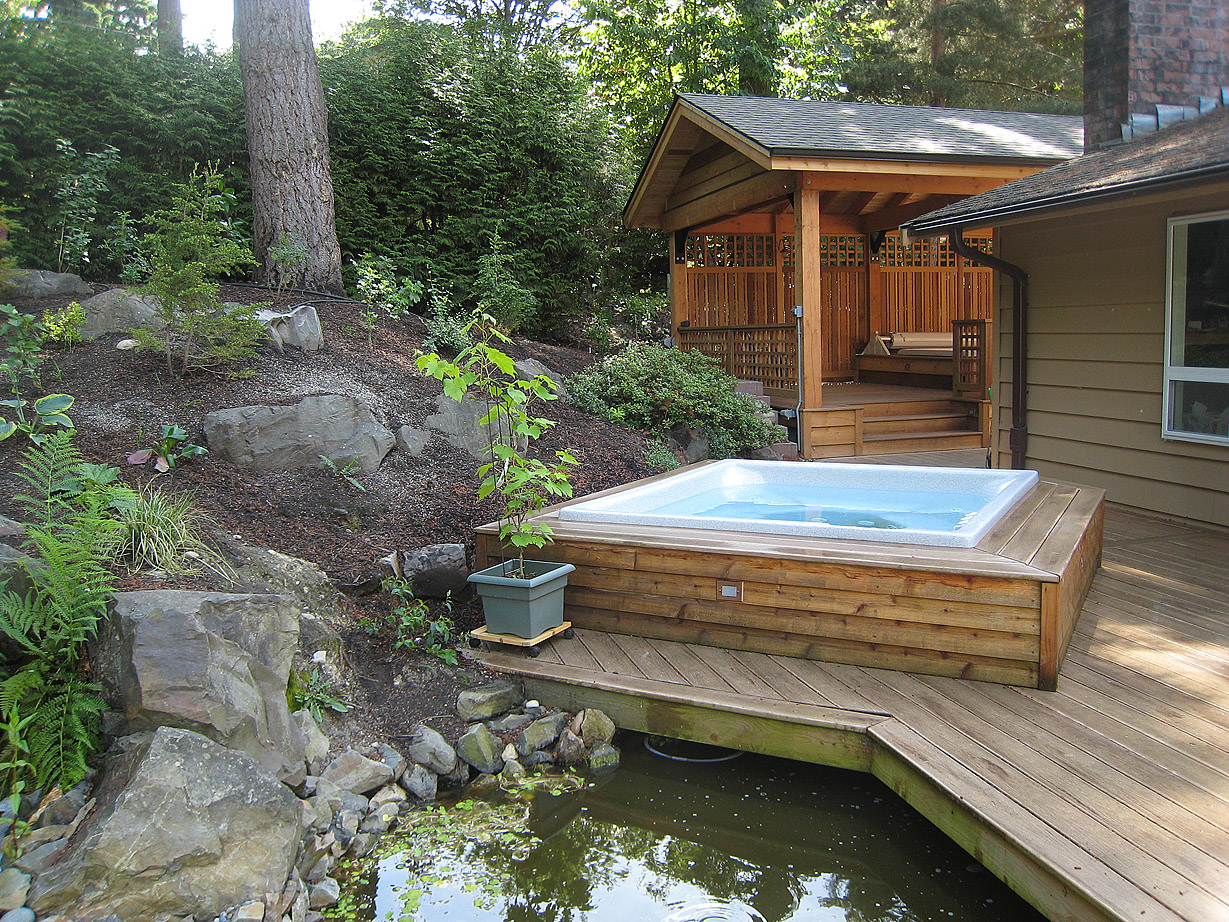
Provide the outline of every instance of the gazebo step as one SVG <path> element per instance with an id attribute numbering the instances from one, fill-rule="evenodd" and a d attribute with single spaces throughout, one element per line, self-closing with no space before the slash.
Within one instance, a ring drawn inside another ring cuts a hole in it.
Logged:
<path id="1" fill-rule="evenodd" d="M 863 435 L 863 454 L 882 454 L 913 451 L 952 450 L 981 447 L 981 436 L 979 432 L 964 430 L 947 430 L 931 432 L 901 432 L 883 435 Z"/>
<path id="2" fill-rule="evenodd" d="M 945 412 L 905 415 L 864 417 L 864 439 L 877 435 L 898 435 L 903 433 L 940 432 L 968 429 L 968 414 L 962 411 Z"/>

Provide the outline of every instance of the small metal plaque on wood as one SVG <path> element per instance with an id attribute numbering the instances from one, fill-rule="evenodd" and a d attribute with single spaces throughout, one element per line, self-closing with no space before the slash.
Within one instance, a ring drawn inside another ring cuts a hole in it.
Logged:
<path id="1" fill-rule="evenodd" d="M 743 597 L 743 583 L 739 581 L 737 582 L 718 582 L 717 587 L 717 594 L 718 600 L 731 601 L 742 601 Z"/>

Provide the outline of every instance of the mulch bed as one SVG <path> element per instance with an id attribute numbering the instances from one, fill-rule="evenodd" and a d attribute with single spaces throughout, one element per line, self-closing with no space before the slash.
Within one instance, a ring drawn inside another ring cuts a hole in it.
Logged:
<path id="1" fill-rule="evenodd" d="M 88 460 L 119 466 L 127 483 L 149 482 L 154 471 L 124 464 L 127 454 L 151 444 L 163 424 L 175 423 L 188 431 L 190 441 L 203 444 L 202 419 L 211 410 L 255 404 L 288 404 L 307 394 L 337 393 L 363 399 L 390 430 L 406 424 L 418 427 L 435 411 L 439 384 L 418 374 L 413 359 L 423 348 L 424 329 L 418 317 L 398 322 L 381 317 L 370 340 L 361 316 L 362 304 L 228 284 L 222 291 L 223 300 L 290 307 L 310 300 L 321 317 L 327 345 L 319 354 L 265 350 L 247 378 L 196 371 L 183 378 L 172 375 L 156 355 L 116 350 L 117 335 L 51 354 L 43 369 L 43 389 L 75 395 L 76 443 Z M 461 542 L 472 548 L 474 527 L 497 517 L 494 502 L 475 502 L 477 460 L 436 436 L 418 458 L 393 449 L 378 472 L 360 477 L 365 493 L 324 469 L 261 473 L 242 470 L 220 457 L 207 454 L 157 479 L 160 486 L 191 491 L 197 508 L 224 533 L 315 563 L 341 584 L 355 583 L 380 571 L 379 559 L 397 550 L 444 542 Z M 456 691 L 478 679 L 474 667 L 455 669 L 428 657 L 395 649 L 387 631 L 370 634 L 360 624 L 389 610 L 387 593 L 348 599 L 349 623 L 342 626 L 348 662 L 360 687 L 346 689 L 361 711 L 357 727 L 329 722 L 343 736 L 377 734 L 395 743 L 424 718 L 443 731 L 460 727 L 453 708 Z M 572 483 L 580 496 L 649 475 L 643 437 L 554 401 L 541 412 L 558 423 L 537 444 L 541 453 L 570 448 L 580 461 Z M 535 358 L 563 376 L 585 367 L 593 357 L 584 351 L 520 340 L 510 354 Z M 25 442 L 15 437 L 0 444 L 0 513 L 18 517 L 10 497 L 22 486 L 12 474 Z M 157 579 L 135 573 L 121 580 L 121 588 L 211 584 L 203 577 Z M 452 613 L 461 631 L 483 623 L 477 601 L 468 596 L 457 600 Z M 59 306 L 65 301 L 47 300 L 16 305 L 27 312 Z"/>

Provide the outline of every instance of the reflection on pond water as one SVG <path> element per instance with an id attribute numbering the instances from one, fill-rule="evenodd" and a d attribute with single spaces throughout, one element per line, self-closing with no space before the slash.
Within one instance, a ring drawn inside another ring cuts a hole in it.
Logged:
<path id="1" fill-rule="evenodd" d="M 509 831 L 525 820 L 526 806 L 512 802 L 466 813 L 470 840 L 456 827 L 439 827 L 435 836 L 418 837 L 416 849 L 386 857 L 349 881 L 339 917 L 360 922 L 385 919 L 465 922 L 769 922 L 818 919 L 822 922 L 1045 921 L 1035 912 L 871 776 L 750 755 L 731 762 L 705 765 L 673 762 L 648 754 L 635 736 L 624 740 L 621 770 L 578 793 L 535 797 L 528 809 L 529 838 Z"/>

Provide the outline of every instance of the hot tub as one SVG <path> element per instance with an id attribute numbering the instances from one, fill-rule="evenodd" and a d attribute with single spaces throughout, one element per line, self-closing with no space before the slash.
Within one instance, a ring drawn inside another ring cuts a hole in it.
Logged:
<path id="1" fill-rule="evenodd" d="M 681 472 L 678 476 L 564 507 L 558 512 L 561 521 L 708 529 L 775 535 L 849 539 L 942 547 L 975 547 L 1003 516 L 1039 482 L 1036 471 L 964 469 L 878 465 L 727 460 Z"/>

